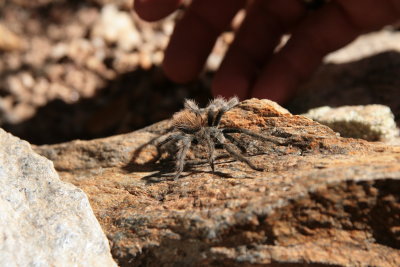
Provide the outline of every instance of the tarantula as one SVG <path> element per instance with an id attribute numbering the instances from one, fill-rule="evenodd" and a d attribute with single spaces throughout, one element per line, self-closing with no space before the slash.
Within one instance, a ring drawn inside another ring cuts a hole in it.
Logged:
<path id="1" fill-rule="evenodd" d="M 178 179 L 184 169 L 186 155 L 192 144 L 196 144 L 205 145 L 208 150 L 208 160 L 213 173 L 215 170 L 214 162 L 215 158 L 215 145 L 221 146 L 232 156 L 236 159 L 245 163 L 254 170 L 261 171 L 264 169 L 256 166 L 242 154 L 236 151 L 235 146 L 243 152 L 247 149 L 231 134 L 236 133 L 242 133 L 263 141 L 271 141 L 271 139 L 242 128 L 220 128 L 219 125 L 222 117 L 226 112 L 239 104 L 238 97 L 234 97 L 226 101 L 224 98 L 217 98 L 211 101 L 206 108 L 199 108 L 197 104 L 191 100 L 185 100 L 184 105 L 185 109 L 174 114 L 172 118 L 172 133 L 157 145 L 160 147 L 170 142 L 177 142 L 178 150 L 176 157 L 176 174 L 174 179 Z"/>

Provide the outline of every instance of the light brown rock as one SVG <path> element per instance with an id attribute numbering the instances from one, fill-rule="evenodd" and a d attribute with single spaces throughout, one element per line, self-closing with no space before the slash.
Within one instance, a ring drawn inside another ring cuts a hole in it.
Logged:
<path id="1" fill-rule="evenodd" d="M 394 116 L 389 107 L 382 105 L 365 105 L 363 106 L 345 106 L 334 108 L 326 106 L 312 109 L 303 115 L 331 128 L 336 132 L 340 133 L 341 136 L 346 137 L 359 138 L 371 141 L 384 141 L 389 142 L 399 137 L 399 131 L 394 120 Z"/>
<path id="2" fill-rule="evenodd" d="M 73 183 L 87 193 L 95 213 L 111 243 L 113 256 L 121 266 L 302 266 L 306 264 L 344 266 L 400 266 L 400 148 L 361 140 L 340 138 L 330 129 L 302 116 L 295 116 L 266 100 L 253 99 L 244 102 L 238 107 L 228 112 L 222 125 L 242 127 L 284 140 L 282 145 L 251 141 L 250 158 L 255 164 L 265 166 L 266 172 L 256 172 L 220 152 L 215 174 L 211 173 L 208 165 L 188 166 L 180 179 L 172 181 L 174 161 L 153 162 L 157 152 L 151 142 L 168 127 L 168 122 L 162 122 L 129 134 L 89 141 L 77 141 L 57 145 L 36 147 L 36 151 L 53 161 L 63 180 Z M 201 151 L 195 149 L 190 157 L 205 157 Z"/>

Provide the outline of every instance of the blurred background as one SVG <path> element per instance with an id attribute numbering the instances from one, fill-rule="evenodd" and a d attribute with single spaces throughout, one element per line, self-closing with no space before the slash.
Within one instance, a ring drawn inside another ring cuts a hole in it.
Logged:
<path id="1" fill-rule="evenodd" d="M 34 144 L 52 144 L 77 139 L 89 139 L 129 132 L 170 117 L 176 111 L 180 109 L 184 98 L 194 98 L 203 105 L 211 98 L 210 83 L 213 75 L 234 36 L 232 32 L 226 32 L 219 39 L 203 73 L 197 80 L 185 85 L 174 84 L 164 77 L 160 68 L 164 50 L 167 44 L 179 12 L 157 23 L 142 22 L 131 11 L 132 0 L 0 0 L 0 127 Z M 294 113 L 306 111 L 310 108 L 322 105 L 331 105 L 380 103 L 389 105 L 399 122 L 400 105 L 399 97 L 400 91 L 400 60 L 397 48 L 384 49 L 373 47 L 373 53 L 364 53 L 362 57 L 352 55 L 366 50 L 354 48 L 327 58 L 326 64 L 320 69 L 298 97 L 285 106 Z M 379 37 L 378 46 L 385 44 L 388 33 L 395 44 L 399 34 L 393 27 Z M 233 29 L 239 25 L 244 13 L 239 13 L 233 22 Z"/>
<path id="2" fill-rule="evenodd" d="M 195 98 L 204 104 L 211 96 L 209 90 L 210 75 L 208 68 L 199 80 L 186 85 L 173 84 L 163 77 L 159 66 L 163 58 L 163 52 L 173 28 L 176 15 L 157 23 L 145 23 L 136 18 L 130 8 L 132 1 L 75 0 L 0 0 L 0 127 L 34 144 L 46 144 L 62 142 L 77 138 L 88 139 L 128 132 L 167 118 L 174 112 L 180 109 L 184 98 Z"/>

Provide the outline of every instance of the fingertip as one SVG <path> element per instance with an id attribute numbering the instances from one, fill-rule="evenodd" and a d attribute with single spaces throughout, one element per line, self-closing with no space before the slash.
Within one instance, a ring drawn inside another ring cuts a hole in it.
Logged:
<path id="1" fill-rule="evenodd" d="M 142 19 L 150 22 L 159 20 L 167 16 L 176 10 L 183 0 L 134 0 L 133 9 L 138 15 Z"/>
<path id="2" fill-rule="evenodd" d="M 326 6 L 313 16 L 308 17 L 294 29 L 291 37 L 284 47 L 277 53 L 276 53 L 262 72 L 252 92 L 252 96 L 257 97 L 266 97 L 279 103 L 283 103 L 292 97 L 301 84 L 308 79 L 321 63 L 324 56 L 330 52 L 335 50 L 343 46 L 351 41 L 360 33 L 358 29 L 348 22 L 344 13 L 337 5 L 331 4 Z"/>
<path id="3" fill-rule="evenodd" d="M 251 94 L 252 97 L 261 98 L 265 98 L 276 102 L 282 104 L 289 100 L 294 94 L 302 81 L 304 81 L 309 75 L 299 73 L 298 69 L 294 68 L 286 58 L 286 57 L 278 53 L 263 70 L 257 80 L 252 89 Z M 308 71 L 307 74 L 311 74 Z"/>
<path id="4" fill-rule="evenodd" d="M 192 42 L 193 38 L 187 40 L 187 35 L 181 33 L 181 28 L 185 26 L 185 25 L 180 24 L 176 26 L 174 34 L 175 34 L 175 38 L 171 38 L 170 42 L 165 52 L 162 67 L 167 77 L 171 80 L 178 83 L 186 83 L 191 81 L 196 78 L 201 71 L 204 65 L 204 59 L 207 55 L 201 56 L 195 43 Z"/>
<path id="5" fill-rule="evenodd" d="M 185 59 L 182 59 L 174 57 L 174 58 L 170 57 L 168 53 L 165 53 L 165 57 L 162 66 L 165 75 L 172 81 L 178 83 L 187 83 L 191 81 L 197 76 L 198 72 L 193 70 L 192 68 L 186 68 L 187 64 L 186 65 Z"/>
<path id="6" fill-rule="evenodd" d="M 242 76 L 232 75 L 228 73 L 224 72 L 217 72 L 212 82 L 212 92 L 214 96 L 222 96 L 226 98 L 231 98 L 229 97 L 237 96 L 241 100 L 248 98 L 248 92 L 251 85 L 249 81 Z"/>
<path id="7" fill-rule="evenodd" d="M 252 91 L 251 96 L 256 98 L 263 99 L 268 99 L 276 102 L 282 104 L 288 101 L 294 93 L 299 84 L 296 80 L 289 78 L 265 76 L 258 81 L 255 85 Z"/>

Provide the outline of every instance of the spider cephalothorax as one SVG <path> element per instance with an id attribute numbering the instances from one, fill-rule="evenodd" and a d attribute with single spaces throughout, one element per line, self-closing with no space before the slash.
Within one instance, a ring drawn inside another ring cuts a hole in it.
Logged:
<path id="1" fill-rule="evenodd" d="M 240 128 L 220 128 L 219 125 L 223 114 L 240 103 L 237 97 L 226 100 L 223 98 L 217 98 L 211 101 L 209 105 L 205 108 L 199 108 L 197 104 L 191 100 L 186 100 L 184 105 L 185 109 L 179 112 L 175 113 L 172 119 L 173 132 L 158 144 L 160 147 L 170 142 L 177 142 L 178 150 L 176 157 L 176 172 L 175 179 L 179 178 L 180 174 L 182 173 L 185 162 L 186 155 L 192 144 L 196 144 L 205 145 L 208 150 L 208 160 L 214 173 L 215 169 L 214 163 L 215 155 L 215 146 L 220 145 L 232 156 L 236 159 L 245 163 L 253 169 L 260 171 L 263 169 L 255 166 L 253 163 L 238 152 L 235 146 L 241 150 L 245 150 L 244 146 L 231 134 L 236 133 L 242 133 L 263 141 L 270 141 L 268 138 L 248 130 Z"/>

